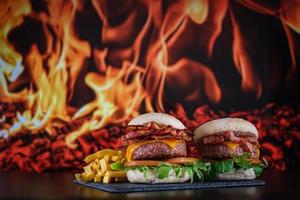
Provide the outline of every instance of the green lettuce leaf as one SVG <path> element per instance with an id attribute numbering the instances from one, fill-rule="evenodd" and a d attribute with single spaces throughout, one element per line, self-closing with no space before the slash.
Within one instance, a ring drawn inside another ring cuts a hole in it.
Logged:
<path id="1" fill-rule="evenodd" d="M 199 162 L 196 162 L 193 166 L 193 171 L 196 173 L 198 180 L 203 181 L 208 174 L 210 173 L 211 169 L 211 163 L 198 161 Z"/>
<path id="2" fill-rule="evenodd" d="M 169 176 L 170 170 L 174 170 L 176 177 L 178 177 L 185 173 L 188 173 L 191 178 L 191 182 L 195 181 L 194 180 L 195 174 L 197 178 L 197 179 L 201 181 L 205 180 L 205 175 L 203 174 L 208 174 L 211 169 L 211 165 L 210 163 L 206 163 L 199 161 L 195 162 L 197 163 L 186 165 L 173 165 L 165 163 L 161 163 L 160 165 L 154 167 L 146 166 L 142 166 L 130 167 L 125 170 L 127 170 L 131 169 L 136 170 L 138 170 L 144 174 L 145 178 L 147 178 L 147 174 L 149 171 L 153 171 L 157 173 L 159 179 L 163 179 Z"/>
<path id="3" fill-rule="evenodd" d="M 159 179 L 163 179 L 169 176 L 170 171 L 172 170 L 172 166 L 165 164 L 160 164 L 162 165 L 158 166 L 157 171 L 156 169 L 158 176 Z"/>
<path id="4" fill-rule="evenodd" d="M 215 162 L 206 162 L 199 160 L 196 163 L 187 165 L 173 165 L 166 163 L 162 163 L 158 166 L 153 167 L 147 166 L 139 166 L 126 168 L 126 170 L 132 169 L 136 169 L 143 173 L 147 180 L 147 175 L 150 170 L 157 173 L 159 179 L 163 179 L 169 176 L 169 172 L 173 169 L 175 172 L 177 178 L 187 172 L 191 178 L 192 183 L 196 179 L 200 181 L 207 180 L 214 180 L 217 174 L 221 173 L 225 173 L 233 170 L 244 169 L 248 169 L 253 168 L 254 172 L 255 172 L 256 176 L 259 176 L 267 165 L 265 164 L 252 164 L 248 159 L 250 155 L 246 153 L 240 156 L 235 156 L 231 159 Z"/>
<path id="5" fill-rule="evenodd" d="M 186 166 L 184 169 L 184 171 L 186 171 L 190 177 L 191 179 L 191 184 L 193 182 L 194 178 L 194 173 L 193 168 L 189 167 Z"/>
<path id="6" fill-rule="evenodd" d="M 248 153 L 244 153 L 243 155 L 239 156 L 233 156 L 233 161 L 235 165 L 241 168 L 246 169 L 250 168 L 251 167 L 251 163 L 247 160 L 250 156 L 250 154 Z"/>
<path id="7" fill-rule="evenodd" d="M 179 177 L 182 173 L 182 168 L 178 167 L 174 167 L 173 169 L 175 170 L 176 177 Z"/>
<path id="8" fill-rule="evenodd" d="M 216 174 L 230 172 L 228 171 L 242 169 L 247 169 L 253 168 L 253 169 L 256 175 L 257 176 L 261 175 L 262 171 L 268 166 L 265 164 L 253 164 L 247 159 L 251 156 L 250 155 L 249 153 L 244 153 L 243 155 L 239 156 L 235 156 L 231 159 L 216 162 L 212 162 L 211 165 L 211 170 L 204 174 L 205 178 L 205 180 L 213 180 L 216 176 Z"/>
<path id="9" fill-rule="evenodd" d="M 234 164 L 233 160 L 229 159 L 230 160 L 225 160 L 217 162 L 213 162 L 212 165 L 212 170 L 216 173 L 225 173 L 230 171 L 234 169 Z"/>
<path id="10" fill-rule="evenodd" d="M 247 159 L 251 156 L 250 155 L 249 153 L 244 153 L 243 155 L 239 156 L 235 156 L 231 159 L 226 160 L 212 163 L 212 170 L 210 174 L 210 178 L 214 178 L 216 174 L 220 173 L 224 173 L 228 172 L 232 170 L 245 169 L 245 170 L 248 169 L 253 168 L 254 171 L 256 175 L 257 176 L 261 175 L 262 171 L 268 166 L 265 164 L 253 164 Z"/>
<path id="11" fill-rule="evenodd" d="M 262 164 L 258 165 L 252 165 L 252 167 L 254 171 L 256 176 L 260 176 L 264 169 L 265 167 L 266 169 L 266 165 Z"/>
<path id="12" fill-rule="evenodd" d="M 250 155 L 249 153 L 245 153 L 241 156 L 234 156 L 233 159 L 234 162 L 237 167 L 237 168 L 248 169 L 252 168 L 254 171 L 256 176 L 257 176 L 261 175 L 262 171 L 267 167 L 267 165 L 263 163 L 259 164 L 253 164 L 247 159 L 251 156 Z"/>
<path id="13" fill-rule="evenodd" d="M 124 162 L 115 162 L 110 165 L 112 170 L 121 171 L 125 169 Z"/>

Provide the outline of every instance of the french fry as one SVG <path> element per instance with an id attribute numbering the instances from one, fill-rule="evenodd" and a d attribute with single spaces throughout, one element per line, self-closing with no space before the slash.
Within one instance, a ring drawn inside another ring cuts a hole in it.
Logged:
<path id="1" fill-rule="evenodd" d="M 92 164 L 91 167 L 93 171 L 97 171 L 100 170 L 100 166 L 99 161 L 97 164 L 96 162 Z"/>
<path id="2" fill-rule="evenodd" d="M 94 182 L 101 182 L 103 179 L 103 174 L 105 174 L 101 171 L 98 171 L 94 177 Z"/>
<path id="3" fill-rule="evenodd" d="M 92 181 L 94 178 L 94 174 L 92 173 L 93 174 L 88 174 L 84 172 L 83 174 L 82 172 L 80 179 L 87 182 L 90 181 Z"/>
<path id="4" fill-rule="evenodd" d="M 105 175 L 116 178 L 122 178 L 126 177 L 126 172 L 124 171 L 107 171 Z"/>
<path id="5" fill-rule="evenodd" d="M 92 169 L 90 165 L 86 166 L 84 168 L 85 173 L 89 175 L 94 174 Z"/>
<path id="6" fill-rule="evenodd" d="M 103 179 L 103 183 L 110 183 L 111 181 L 111 177 L 107 175 L 105 175 Z"/>
<path id="7" fill-rule="evenodd" d="M 80 173 L 76 173 L 75 176 L 75 177 L 77 180 L 81 180 L 81 174 Z"/>
<path id="8" fill-rule="evenodd" d="M 102 171 L 106 171 L 110 169 L 107 169 L 110 167 L 107 163 L 105 159 L 104 158 L 100 160 L 100 166 Z"/>
<path id="9" fill-rule="evenodd" d="M 102 150 L 101 150 L 86 157 L 84 160 L 86 163 L 90 163 L 92 161 L 98 159 L 96 158 L 101 159 L 106 155 L 112 156 L 115 155 L 120 155 L 123 153 L 120 150 L 118 151 L 110 149 L 104 149 Z"/>
<path id="10" fill-rule="evenodd" d="M 104 176 L 106 172 L 107 171 L 100 171 L 102 170 L 98 171 L 97 173 L 99 176 L 104 177 Z"/>
<path id="11" fill-rule="evenodd" d="M 110 155 L 105 155 L 103 158 L 107 163 L 111 160 L 110 157 Z"/>
<path id="12" fill-rule="evenodd" d="M 116 182 L 127 181 L 126 172 L 121 170 L 122 169 L 122 165 L 126 160 L 121 150 L 117 151 L 109 149 L 104 149 L 102 150 L 97 152 L 86 157 L 84 160 L 87 164 L 84 168 L 84 172 L 80 174 L 75 174 L 76 179 L 82 181 L 90 181 L 107 183 Z M 116 163 L 119 164 L 115 167 L 113 172 L 111 168 L 112 164 L 116 165 Z M 119 166 L 120 163 L 120 168 Z"/>
<path id="13" fill-rule="evenodd" d="M 95 176 L 93 181 L 96 183 L 101 183 L 103 179 L 102 178 L 101 176 Z"/>
<path id="14" fill-rule="evenodd" d="M 122 155 L 118 155 L 116 156 L 117 155 L 111 157 L 111 161 L 115 162 L 120 160 L 124 157 Z"/>

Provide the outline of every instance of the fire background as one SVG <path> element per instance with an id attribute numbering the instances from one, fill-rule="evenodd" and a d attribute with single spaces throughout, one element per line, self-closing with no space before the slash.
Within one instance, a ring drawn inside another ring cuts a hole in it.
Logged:
<path id="1" fill-rule="evenodd" d="M 245 118 L 255 124 L 260 133 L 261 155 L 269 161 L 269 168 L 278 171 L 291 170 L 299 167 L 300 117 L 299 68 L 300 46 L 300 2 L 295 0 L 254 1 L 246 0 L 156 0 L 52 1 L 0 0 L 0 171 L 49 172 L 81 169 L 84 156 L 104 148 L 118 148 L 121 144 L 120 137 L 122 128 L 131 118 L 145 112 L 166 112 L 182 120 L 187 127 L 192 130 L 207 121 L 225 116 Z"/>

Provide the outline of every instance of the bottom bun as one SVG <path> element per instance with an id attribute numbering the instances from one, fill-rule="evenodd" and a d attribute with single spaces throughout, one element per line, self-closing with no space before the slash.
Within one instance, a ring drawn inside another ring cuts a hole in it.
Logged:
<path id="1" fill-rule="evenodd" d="M 175 172 L 172 168 L 169 173 L 169 176 L 163 179 L 159 179 L 158 176 L 158 174 L 153 170 L 149 170 L 146 175 L 138 170 L 128 170 L 127 173 L 127 179 L 132 183 L 149 183 L 153 184 L 160 183 L 182 183 L 187 181 L 190 180 L 190 177 L 188 173 L 186 172 L 183 173 L 177 177 L 176 176 Z"/>
<path id="2" fill-rule="evenodd" d="M 245 169 L 247 170 L 241 169 L 235 170 L 227 172 L 228 173 L 217 174 L 216 178 L 219 180 L 251 180 L 256 178 L 255 172 L 254 172 L 253 168 L 249 168 L 251 169 Z"/>

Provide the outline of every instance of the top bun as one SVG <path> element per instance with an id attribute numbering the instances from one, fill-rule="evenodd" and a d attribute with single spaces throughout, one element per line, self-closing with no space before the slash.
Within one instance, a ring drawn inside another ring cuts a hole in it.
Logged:
<path id="1" fill-rule="evenodd" d="M 247 135 L 251 135 L 255 137 L 256 138 L 258 138 L 258 131 L 254 125 L 248 121 L 240 118 L 223 118 L 221 119 L 213 120 L 206 123 L 197 128 L 194 133 L 194 140 L 196 141 L 206 136 L 216 134 L 214 133 L 229 131 L 237 131 L 243 133 L 247 133 Z"/>
<path id="2" fill-rule="evenodd" d="M 147 113 L 138 116 L 130 121 L 128 124 L 129 125 L 143 125 L 152 122 L 154 122 L 158 124 L 167 126 L 169 125 L 177 129 L 183 129 L 187 128 L 182 124 L 182 122 L 170 115 L 163 113 Z"/>

